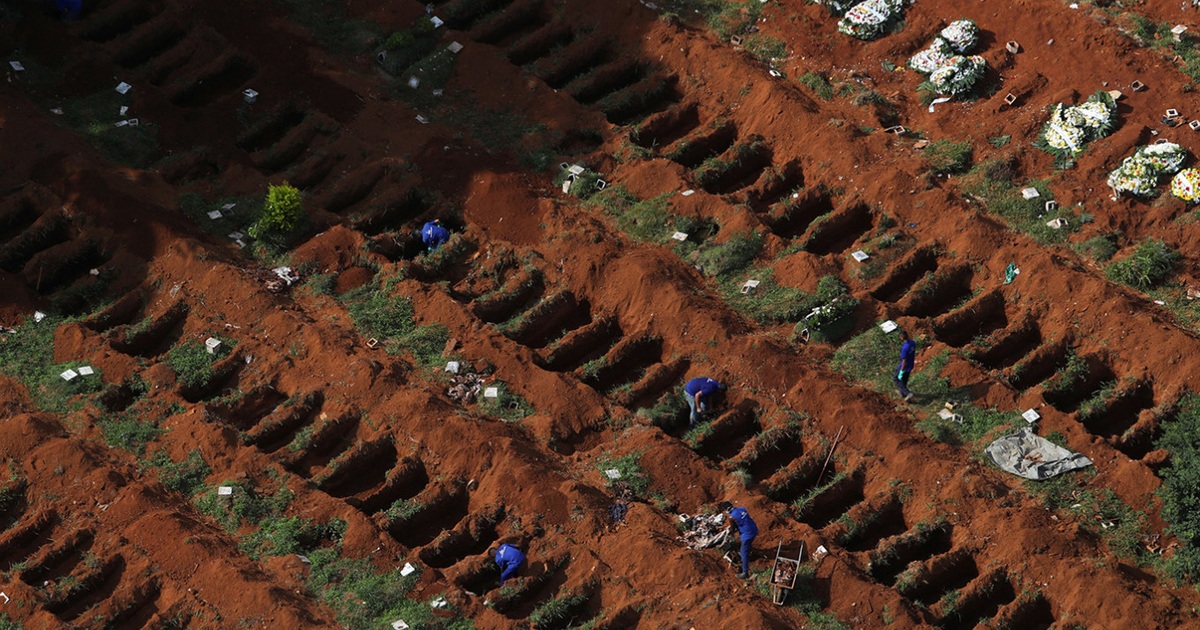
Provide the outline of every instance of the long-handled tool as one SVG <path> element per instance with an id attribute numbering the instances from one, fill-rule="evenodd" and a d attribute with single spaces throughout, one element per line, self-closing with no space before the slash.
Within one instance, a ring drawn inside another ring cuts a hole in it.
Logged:
<path id="1" fill-rule="evenodd" d="M 826 458 L 816 482 L 819 485 L 830 462 L 835 449 L 842 437 L 844 425 L 838 428 L 839 429 L 830 447 Z"/>

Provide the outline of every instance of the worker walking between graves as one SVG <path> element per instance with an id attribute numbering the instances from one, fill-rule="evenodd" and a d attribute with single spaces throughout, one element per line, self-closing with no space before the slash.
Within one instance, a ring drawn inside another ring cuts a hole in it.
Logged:
<path id="1" fill-rule="evenodd" d="M 422 241 L 426 246 L 429 252 L 436 251 L 438 248 L 449 240 L 450 234 L 446 228 L 442 227 L 439 220 L 436 219 L 425 223 L 421 230 L 421 237 Z"/>
<path id="2" fill-rule="evenodd" d="M 501 571 L 500 580 L 500 586 L 503 587 L 504 581 L 515 576 L 526 560 L 526 556 L 515 546 L 508 544 L 502 544 L 495 550 L 494 559 Z"/>
<path id="3" fill-rule="evenodd" d="M 703 418 L 704 414 L 712 408 L 712 399 L 719 393 L 726 391 L 727 386 L 713 379 L 704 377 L 690 379 L 685 386 L 685 395 L 690 409 L 689 428 L 695 427 Z"/>
<path id="4" fill-rule="evenodd" d="M 753 541 L 758 534 L 758 529 L 756 524 L 749 514 L 745 507 L 732 507 L 731 503 L 726 502 L 726 512 L 729 518 L 731 530 L 735 525 L 741 542 L 740 554 L 741 560 L 741 571 L 736 577 L 743 579 L 748 578 L 749 560 Z"/>
<path id="5" fill-rule="evenodd" d="M 908 384 L 914 365 L 916 349 L 916 342 L 912 340 L 906 331 L 900 330 L 899 337 L 902 342 L 900 352 L 900 361 L 894 379 L 897 385 L 898 393 L 905 401 L 909 401 L 913 398 L 913 394 L 908 388 Z"/>

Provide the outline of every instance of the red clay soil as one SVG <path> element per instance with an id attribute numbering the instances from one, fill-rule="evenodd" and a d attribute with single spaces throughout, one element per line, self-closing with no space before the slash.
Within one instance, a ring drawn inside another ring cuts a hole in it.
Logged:
<path id="1" fill-rule="evenodd" d="M 856 334 L 891 318 L 922 339 L 917 372 L 948 352 L 942 375 L 981 406 L 1042 413 L 1039 434 L 1057 433 L 1096 464 L 1082 487 L 1110 491 L 1148 520 L 1135 545 L 1168 542 L 1155 493 L 1167 454 L 1152 449 L 1171 404 L 1193 388 L 1200 340 L 1146 296 L 1108 281 L 1099 266 L 1065 246 L 1038 244 L 963 196 L 957 178 L 931 178 L 914 136 L 885 135 L 878 111 L 842 95 L 824 101 L 796 80 L 808 71 L 885 96 L 897 122 L 929 139 L 969 140 L 977 161 L 1007 159 L 1020 180 L 1046 179 L 1060 205 L 1095 215 L 1068 242 L 1119 231 L 1121 247 L 1160 237 L 1184 253 L 1178 277 L 1196 278 L 1198 236 L 1181 201 L 1110 201 L 1103 179 L 1135 146 L 1163 137 L 1195 147 L 1192 131 L 1160 125 L 1161 110 L 1196 102 L 1190 82 L 1167 58 L 1120 33 L 1125 18 L 1049 0 L 1002 3 L 922 1 L 907 8 L 903 30 L 869 44 L 840 35 L 825 8 L 798 0 L 766 3 L 758 29 L 786 43 L 778 79 L 746 51 L 637 2 L 498 2 L 442 39 L 464 43 L 442 97 L 417 94 L 376 66 L 374 49 L 348 59 L 330 53 L 272 3 L 114 0 L 92 4 L 81 22 L 64 25 L 31 8 L 7 9 L 0 44 L 29 67 L 0 85 L 1 324 L 18 325 L 38 310 L 80 318 L 55 330 L 54 361 L 93 364 L 112 393 L 135 375 L 149 385 L 143 404 L 163 405 L 162 434 L 147 447 L 180 462 L 196 450 L 211 468 L 205 488 L 229 482 L 294 492 L 287 515 L 347 521 L 341 552 L 387 572 L 409 561 L 423 568 L 413 599 L 445 598 L 478 628 L 521 627 L 551 599 L 583 596 L 571 615 L 606 628 L 806 627 L 806 614 L 763 595 L 774 549 L 827 548 L 808 587 L 812 607 L 853 627 L 1183 627 L 1196 624 L 1197 592 L 1115 553 L 1096 525 L 1047 508 L 1026 483 L 982 461 L 981 446 L 937 443 L 916 427 L 933 409 L 910 406 L 830 369 L 835 345 L 793 342 L 790 326 L 760 326 L 726 304 L 716 283 L 662 243 L 635 243 L 603 212 L 559 192 L 551 181 L 560 160 L 583 163 L 643 200 L 668 193 L 671 213 L 716 221 L 718 243 L 748 229 L 765 235 L 760 264 L 782 284 L 812 292 L 823 275 L 837 275 L 860 301 Z M 336 627 L 337 612 L 304 585 L 309 567 L 295 555 L 254 559 L 238 545 L 252 528 L 225 528 L 139 463 L 147 457 L 107 446 L 98 419 L 115 412 L 105 396 L 81 396 L 59 414 L 40 409 L 17 373 L 0 380 L 0 449 L 13 479 L 0 526 L 0 612 L 28 627 Z M 368 343 L 337 296 L 379 279 L 413 305 L 418 323 L 444 325 L 452 341 L 446 356 L 485 366 L 533 411 L 512 423 L 447 396 L 445 374 Z M 188 192 L 216 210 L 224 197 L 253 196 L 286 179 L 304 190 L 311 227 L 284 258 L 258 259 L 225 236 L 249 221 L 212 221 L 188 208 Z M 916 90 L 919 75 L 899 68 L 948 21 L 975 19 L 991 72 L 987 96 L 925 109 Z M 158 131 L 155 167 L 120 166 L 47 109 L 112 87 L 129 81 L 133 113 Z M 1056 171 L 1051 156 L 1031 147 L 1050 105 L 1120 88 L 1121 129 L 1090 146 L 1076 167 Z M 752 581 L 740 581 L 718 551 L 689 551 L 677 540 L 679 516 L 711 508 L 725 499 L 747 506 L 760 528 Z M 648 410 L 700 374 L 730 383 L 725 410 L 706 437 L 647 422 Z M 168 349 L 214 335 L 237 344 L 209 387 L 188 387 L 167 364 Z M 651 486 L 616 525 L 608 510 L 617 499 L 597 463 L 636 454 Z M 706 188 L 694 167 L 749 138 L 762 141 L 765 158 Z M 530 558 L 513 598 L 485 573 L 489 545 L 518 542 Z M 346 3 L 348 14 L 394 31 L 424 18 L 422 2 Z M 1065 400 L 1045 393 L 1068 348 L 1092 362 L 1086 390 Z M 449 266 L 437 267 L 414 241 L 413 230 L 436 216 L 456 230 Z M 1079 405 L 1111 380 L 1131 392 L 1102 423 L 1080 419 Z M 269 268 L 283 263 L 330 281 L 271 293 Z M 1136 7 L 1142 14 L 1199 29 L 1195 15 L 1163 2 Z M 386 508 L 405 498 L 428 508 L 409 521 L 391 522 Z M 569 32 L 552 45 L 518 54 L 529 35 Z M 572 72 L 556 66 L 590 45 L 602 52 Z M 951 280 L 928 296 L 913 288 L 933 270 Z M 710 154 L 680 158 L 688 138 L 712 143 Z M 848 255 L 863 247 L 884 263 L 870 271 Z M 294 423 L 278 428 L 296 401 L 309 401 Z M 546 170 L 529 167 L 536 148 L 552 156 Z M 1022 268 L 1015 283 L 1002 283 L 1009 262 Z M 791 173 L 786 185 L 772 185 L 770 172 Z M 625 106 L 664 84 L 643 107 Z M 142 47 L 165 32 L 173 43 Z"/>

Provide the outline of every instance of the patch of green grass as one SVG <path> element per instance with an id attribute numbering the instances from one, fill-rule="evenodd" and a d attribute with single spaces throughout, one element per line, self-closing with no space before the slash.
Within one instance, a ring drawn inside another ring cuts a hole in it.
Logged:
<path id="1" fill-rule="evenodd" d="M 1000 135 L 989 138 L 989 143 L 996 148 L 1000 148 L 1007 145 L 1011 139 L 1011 135 Z"/>
<path id="2" fill-rule="evenodd" d="M 257 559 L 264 556 L 278 556 L 294 554 L 302 554 L 325 542 L 340 543 L 347 526 L 346 521 L 337 517 L 326 523 L 319 523 L 295 516 L 288 517 L 272 516 L 263 519 L 257 523 L 258 529 L 244 537 L 239 544 L 239 548 L 252 558 Z"/>
<path id="3" fill-rule="evenodd" d="M 278 517 L 283 514 L 294 495 L 284 484 L 280 484 L 274 493 L 269 495 L 260 494 L 251 483 L 225 482 L 221 486 L 233 487 L 232 495 L 218 495 L 218 487 L 213 487 L 194 497 L 193 501 L 200 511 L 221 523 L 230 531 L 236 530 L 244 521 L 252 525 L 268 518 Z"/>
<path id="4" fill-rule="evenodd" d="M 797 288 L 782 286 L 775 281 L 773 268 L 768 267 L 752 267 L 745 272 L 745 276 L 728 276 L 718 283 L 723 298 L 727 304 L 761 324 L 768 325 L 797 321 L 815 307 L 815 297 Z M 761 283 L 748 293 L 741 292 L 744 281 L 749 278 L 756 279 Z"/>
<path id="5" fill-rule="evenodd" d="M 1174 422 L 1163 423 L 1163 434 L 1155 444 L 1156 448 L 1166 449 L 1172 455 L 1169 466 L 1162 470 L 1163 484 L 1157 492 L 1164 503 L 1162 515 L 1168 524 L 1168 531 L 1179 540 L 1180 546 L 1167 561 L 1166 568 L 1174 578 L 1192 583 L 1200 579 L 1200 395 L 1192 393 L 1185 396 L 1180 400 Z"/>
<path id="6" fill-rule="evenodd" d="M 673 429 L 687 415 L 688 409 L 687 403 L 683 399 L 683 391 L 681 387 L 676 390 L 669 390 L 661 395 L 652 407 L 639 409 L 637 415 L 655 426 L 668 431 Z"/>
<path id="7" fill-rule="evenodd" d="M 1118 249 L 1112 234 L 1104 236 L 1095 236 L 1075 246 L 1075 248 L 1078 252 L 1091 258 L 1099 262 L 1107 262 L 1117 253 Z"/>
<path id="8" fill-rule="evenodd" d="M 534 629 L 553 627 L 569 627 L 574 621 L 573 614 L 577 614 L 577 610 L 588 598 L 587 594 L 580 593 L 561 597 L 556 597 L 538 606 L 529 616 L 529 621 Z"/>
<path id="9" fill-rule="evenodd" d="M 410 298 L 393 296 L 395 283 L 391 280 L 381 280 L 377 277 L 372 281 L 344 294 L 342 298 L 358 328 L 365 334 L 382 342 L 387 352 L 394 355 L 407 350 L 421 365 L 430 366 L 439 362 L 449 336 L 448 330 L 442 324 L 416 325 L 414 310 Z"/>
<path id="10" fill-rule="evenodd" d="M 105 88 L 86 96 L 66 100 L 61 106 L 64 115 L 56 118 L 85 137 L 90 142 L 118 162 L 141 168 L 151 166 L 159 158 L 158 125 L 140 118 L 137 126 L 115 126 L 124 118 L 119 115 L 119 107 L 133 105 L 132 94 L 121 95 L 112 88 Z M 137 114 L 127 114 L 127 118 L 134 118 Z"/>
<path id="11" fill-rule="evenodd" d="M 176 198 L 175 205 L 203 230 L 222 239 L 234 231 L 243 231 L 256 219 L 256 210 L 262 205 L 259 198 L 247 196 L 224 196 L 212 201 L 207 200 L 199 194 L 191 191 L 182 193 Z M 222 216 L 218 220 L 209 218 L 208 213 L 215 210 L 221 212 Z M 235 205 L 227 210 L 222 207 L 231 203 Z"/>
<path id="12" fill-rule="evenodd" d="M 833 88 L 829 81 L 823 75 L 813 72 L 808 72 L 798 77 L 798 81 L 813 91 L 814 94 L 823 100 L 828 101 L 832 100 L 834 95 Z"/>
<path id="13" fill-rule="evenodd" d="M 229 343 L 223 340 L 222 344 L 214 354 L 210 354 L 203 343 L 194 341 L 184 342 L 171 348 L 167 356 L 167 363 L 175 372 L 179 381 L 189 388 L 200 388 L 213 377 L 213 366 L 216 361 L 230 352 Z"/>
<path id="14" fill-rule="evenodd" d="M 761 252 L 764 240 L 762 234 L 755 232 L 744 232 L 730 236 L 729 240 L 716 244 L 706 244 L 698 250 L 697 264 L 706 274 L 720 279 L 732 274 L 741 272 L 747 268 Z"/>
<path id="15" fill-rule="evenodd" d="M 676 229 L 675 218 L 670 212 L 670 204 L 669 200 L 673 193 L 666 193 L 647 200 L 638 199 L 622 185 L 610 187 L 594 196 L 589 203 L 589 207 L 599 209 L 616 220 L 618 227 L 631 238 L 637 242 L 666 243 Z"/>
<path id="16" fill-rule="evenodd" d="M 95 374 L 84 376 L 77 376 L 69 382 L 60 377 L 62 372 L 85 365 L 82 361 L 54 363 L 54 334 L 57 327 L 74 319 L 48 316 L 40 322 L 35 322 L 31 316 L 17 327 L 14 334 L 4 335 L 4 341 L 0 343 L 0 370 L 24 384 L 33 403 L 42 410 L 53 413 L 62 414 L 78 405 L 77 396 L 93 393 L 100 390 L 103 384 L 101 371 L 93 366 Z"/>
<path id="17" fill-rule="evenodd" d="M 378 27 L 368 21 L 347 17 L 344 4 L 332 0 L 280 0 L 280 4 L 288 13 L 291 19 L 306 29 L 319 42 L 326 48 L 339 55 L 352 55 L 362 53 L 372 46 L 380 37 Z"/>
<path id="18" fill-rule="evenodd" d="M 1013 229 L 1025 232 L 1041 243 L 1062 243 L 1079 224 L 1072 212 L 1061 207 L 1051 213 L 1046 213 L 1045 204 L 1054 198 L 1045 181 L 1035 180 L 1027 182 L 1025 186 L 1037 189 L 1040 196 L 1025 200 L 1019 187 L 1012 182 L 1015 173 L 1007 163 L 999 160 L 992 160 L 976 166 L 962 179 L 961 188 L 964 194 L 980 202 L 989 212 L 1005 219 Z M 1067 227 L 1055 229 L 1045 224 L 1053 218 L 1066 218 L 1070 221 Z"/>
<path id="19" fill-rule="evenodd" d="M 930 167 L 930 171 L 936 175 L 957 175 L 967 172 L 971 165 L 973 152 L 970 143 L 966 141 L 958 142 L 943 139 L 934 141 L 921 150 Z"/>
<path id="20" fill-rule="evenodd" d="M 533 413 L 533 409 L 526 399 L 511 391 L 505 383 L 494 380 L 489 386 L 498 388 L 498 396 L 494 398 L 479 397 L 479 408 L 486 415 L 501 419 L 506 422 L 517 422 Z"/>
<path id="21" fill-rule="evenodd" d="M 124 413 L 114 415 L 106 414 L 97 419 L 96 423 L 100 428 L 106 442 L 109 446 L 126 450 L 137 455 L 144 453 L 147 443 L 154 441 L 161 435 L 163 431 L 156 418 L 146 416 L 141 413 L 139 408 L 135 407 Z"/>
<path id="22" fill-rule="evenodd" d="M 755 33 L 744 38 L 742 44 L 747 52 L 759 60 L 769 65 L 778 60 L 787 57 L 786 44 L 780 39 L 760 33 Z"/>
<path id="23" fill-rule="evenodd" d="M 917 424 L 918 428 L 932 439 L 956 445 L 972 445 L 984 440 L 993 440 L 998 432 L 1007 432 L 1021 426 L 1025 423 L 1016 412 L 1006 412 L 991 408 L 982 408 L 965 401 L 956 403 L 953 412 L 962 416 L 963 420 L 961 424 L 932 415 Z"/>
<path id="24" fill-rule="evenodd" d="M 1040 499 L 1046 508 L 1056 512 L 1061 519 L 1067 518 L 1075 520 L 1084 529 L 1106 540 L 1111 551 L 1119 557 L 1141 561 L 1147 561 L 1141 542 L 1146 533 L 1145 517 L 1125 504 L 1109 489 L 1090 489 L 1085 486 L 1097 474 L 1093 468 L 1063 474 L 1045 481 L 1025 480 L 1025 485 L 1031 494 Z"/>
<path id="25" fill-rule="evenodd" d="M 649 491 L 651 479 L 640 466 L 641 452 L 637 452 L 618 457 L 614 457 L 607 453 L 597 459 L 596 465 L 603 475 L 609 489 L 615 492 L 622 487 L 627 487 L 635 497 L 645 498 Z M 611 479 L 603 472 L 612 469 L 619 471 L 620 475 L 618 479 Z"/>
<path id="26" fill-rule="evenodd" d="M 159 450 L 143 464 L 142 469 L 155 469 L 159 480 L 169 488 L 189 497 L 193 496 L 204 484 L 207 477 L 210 473 L 211 469 L 198 450 L 192 450 L 186 459 L 180 462 L 173 461 L 165 450 Z"/>
<path id="27" fill-rule="evenodd" d="M 308 553 L 310 563 L 307 587 L 334 610 L 341 625 L 347 628 L 386 628 L 397 619 L 403 619 L 414 628 L 428 627 L 434 620 L 431 607 L 409 596 L 420 577 L 420 571 L 401 577 L 399 566 L 389 565 L 389 571 L 377 572 L 368 559 L 341 558 L 337 549 L 325 548 Z M 460 620 L 453 623 L 446 623 L 447 627 L 464 628 L 473 626 Z"/>
<path id="28" fill-rule="evenodd" d="M 1182 257 L 1180 253 L 1161 240 L 1155 239 L 1147 239 L 1137 246 L 1134 252 L 1120 260 L 1112 262 L 1106 269 L 1106 274 L 1109 279 L 1143 291 L 1151 289 L 1164 281 L 1171 273 L 1177 261 Z"/>

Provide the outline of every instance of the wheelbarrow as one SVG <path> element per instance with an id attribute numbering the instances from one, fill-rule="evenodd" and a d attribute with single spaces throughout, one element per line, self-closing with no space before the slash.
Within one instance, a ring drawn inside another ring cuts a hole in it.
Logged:
<path id="1" fill-rule="evenodd" d="M 783 539 L 781 536 L 771 574 L 772 599 L 775 605 L 782 605 L 785 601 L 787 596 L 795 586 L 805 549 L 805 543 L 801 541 L 798 556 L 794 559 L 781 556 Z"/>

